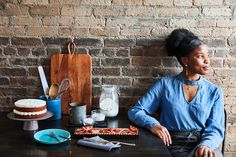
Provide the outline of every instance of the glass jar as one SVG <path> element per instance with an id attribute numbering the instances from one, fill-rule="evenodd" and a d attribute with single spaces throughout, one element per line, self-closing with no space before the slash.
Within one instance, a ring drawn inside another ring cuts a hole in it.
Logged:
<path id="1" fill-rule="evenodd" d="M 119 111 L 119 100 L 118 96 L 119 90 L 117 86 L 115 85 L 102 85 L 102 90 L 99 102 L 99 107 L 102 113 L 105 114 L 106 117 L 113 117 L 117 116 L 117 115 Z"/>

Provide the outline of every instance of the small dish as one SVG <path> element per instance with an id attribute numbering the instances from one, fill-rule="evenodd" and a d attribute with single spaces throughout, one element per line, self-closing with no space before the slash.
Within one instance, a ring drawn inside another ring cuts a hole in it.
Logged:
<path id="1" fill-rule="evenodd" d="M 44 144 L 58 144 L 68 141 L 71 137 L 70 133 L 68 131 L 60 129 L 46 129 L 44 130 L 38 131 L 38 132 L 34 134 L 34 139 L 38 142 Z M 54 133 L 57 138 L 56 138 L 52 136 L 51 135 L 52 131 Z M 57 140 L 58 138 L 59 140 L 59 141 Z"/>
<path id="2" fill-rule="evenodd" d="M 83 125 L 86 126 L 92 126 L 94 124 L 94 120 L 93 119 L 90 115 L 86 115 L 86 116 L 83 120 Z"/>
<path id="3" fill-rule="evenodd" d="M 91 115 L 95 122 L 98 122 L 106 120 L 105 119 L 105 114 L 104 114 L 100 111 L 102 110 L 96 109 L 91 111 Z"/>

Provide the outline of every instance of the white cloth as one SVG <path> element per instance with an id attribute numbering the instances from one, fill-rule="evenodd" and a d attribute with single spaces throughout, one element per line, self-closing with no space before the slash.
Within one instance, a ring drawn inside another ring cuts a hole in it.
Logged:
<path id="1" fill-rule="evenodd" d="M 77 142 L 77 144 L 90 147 L 94 148 L 101 149 L 105 150 L 110 151 L 114 148 L 118 148 L 122 146 L 118 144 L 115 144 L 104 139 L 98 136 L 94 136 L 94 137 L 82 139 L 79 139 Z"/>

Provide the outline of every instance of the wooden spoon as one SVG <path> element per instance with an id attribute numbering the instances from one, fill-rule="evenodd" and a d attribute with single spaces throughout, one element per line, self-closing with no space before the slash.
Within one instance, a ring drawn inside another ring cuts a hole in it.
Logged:
<path id="1" fill-rule="evenodd" d="M 50 99 L 53 99 L 57 97 L 59 89 L 59 85 L 55 83 L 54 83 L 50 86 L 49 91 L 49 93 L 48 94 Z"/>

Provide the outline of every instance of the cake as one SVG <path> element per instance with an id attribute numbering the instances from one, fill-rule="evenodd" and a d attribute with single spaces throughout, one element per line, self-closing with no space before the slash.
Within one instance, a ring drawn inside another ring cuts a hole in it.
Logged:
<path id="1" fill-rule="evenodd" d="M 27 119 L 32 119 L 44 117 L 47 111 L 46 106 L 46 102 L 44 100 L 36 99 L 22 99 L 15 102 L 15 107 L 13 111 L 14 114 L 16 118 Z"/>

